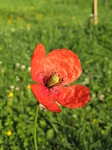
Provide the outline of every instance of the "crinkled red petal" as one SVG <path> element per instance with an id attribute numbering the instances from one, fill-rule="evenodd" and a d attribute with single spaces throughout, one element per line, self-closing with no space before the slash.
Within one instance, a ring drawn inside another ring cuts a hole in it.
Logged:
<path id="1" fill-rule="evenodd" d="M 45 86 L 37 84 L 31 84 L 31 87 L 32 91 L 36 98 L 39 102 L 39 103 L 43 104 L 46 108 L 47 109 L 53 112 L 61 112 L 61 111 L 60 107 L 56 104 L 50 92 L 49 93 L 49 88 L 48 90 Z"/>
<path id="2" fill-rule="evenodd" d="M 59 75 L 60 73 L 60 78 L 64 77 L 64 81 L 63 84 L 68 84 L 72 82 L 78 78 L 81 74 L 82 71 L 80 61 L 77 55 L 70 50 L 66 49 L 57 49 L 59 50 L 54 50 L 49 53 L 46 58 L 45 69 L 48 70 L 53 70 L 57 72 Z"/>
<path id="3" fill-rule="evenodd" d="M 79 85 L 76 85 L 72 86 L 60 87 L 56 93 L 53 93 L 53 96 L 58 103 L 69 108 L 80 108 L 84 106 L 90 99 L 90 90 L 85 86 Z"/>
<path id="4" fill-rule="evenodd" d="M 40 76 L 40 72 L 43 72 L 44 68 L 45 59 L 45 55 L 46 55 L 44 46 L 42 44 L 38 44 L 35 49 L 31 60 L 31 75 L 32 79 L 36 82 L 39 82 L 40 78 L 39 80 Z"/>

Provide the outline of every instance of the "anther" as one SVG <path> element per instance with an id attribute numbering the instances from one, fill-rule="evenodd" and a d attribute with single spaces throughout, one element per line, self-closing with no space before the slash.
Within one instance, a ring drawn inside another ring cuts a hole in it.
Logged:
<path id="1" fill-rule="evenodd" d="M 47 86 L 49 88 L 57 84 L 58 82 L 59 84 L 59 80 L 58 76 L 55 75 L 48 81 Z"/>

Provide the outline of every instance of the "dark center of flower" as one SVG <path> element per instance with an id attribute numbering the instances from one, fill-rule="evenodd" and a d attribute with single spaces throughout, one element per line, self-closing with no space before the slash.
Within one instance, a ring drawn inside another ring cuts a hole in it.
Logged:
<path id="1" fill-rule="evenodd" d="M 43 78 L 42 82 L 40 78 L 41 83 L 43 83 L 47 88 L 51 88 L 55 86 L 59 86 L 62 85 L 63 81 L 64 83 L 64 77 L 61 77 L 61 75 L 53 70 L 51 71 L 47 71 L 43 73 L 42 74 Z"/>
<path id="2" fill-rule="evenodd" d="M 49 88 L 56 85 L 58 82 L 59 84 L 59 80 L 58 76 L 55 75 L 53 76 L 47 81 L 46 86 Z"/>

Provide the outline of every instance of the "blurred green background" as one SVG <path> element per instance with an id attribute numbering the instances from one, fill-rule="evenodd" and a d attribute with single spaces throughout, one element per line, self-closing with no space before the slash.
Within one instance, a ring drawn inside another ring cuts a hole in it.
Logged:
<path id="1" fill-rule="evenodd" d="M 98 0 L 98 24 L 95 26 L 94 24 L 90 24 L 90 15 L 92 12 L 92 6 L 93 0 L 84 1 L 80 0 L 33 0 L 29 1 L 25 0 L 0 0 L 0 150 L 34 150 L 33 135 L 34 120 L 37 102 L 30 89 L 30 84 L 33 83 L 30 73 L 30 69 L 31 57 L 35 48 L 38 43 L 43 43 L 46 49 L 47 55 L 51 50 L 59 48 L 67 48 L 72 50 L 79 56 L 83 71 L 81 76 L 75 83 L 81 84 L 89 87 L 91 94 L 91 99 L 86 106 L 80 109 L 68 109 L 64 107 L 61 107 L 62 111 L 61 113 L 52 113 L 40 107 L 37 130 L 37 141 L 39 150 L 112 150 L 112 0 Z"/>

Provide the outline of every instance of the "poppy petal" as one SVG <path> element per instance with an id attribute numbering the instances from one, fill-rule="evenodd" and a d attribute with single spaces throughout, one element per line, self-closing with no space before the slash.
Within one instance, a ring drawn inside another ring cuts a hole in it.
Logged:
<path id="1" fill-rule="evenodd" d="M 81 74 L 82 71 L 80 61 L 77 55 L 70 50 L 66 49 L 57 49 L 59 50 L 54 50 L 49 53 L 46 58 L 46 62 L 45 67 L 46 70 L 55 70 L 59 75 L 60 73 L 61 78 L 64 78 L 64 80 L 63 84 L 68 84 L 72 82 L 78 78 Z"/>
<path id="2" fill-rule="evenodd" d="M 46 108 L 47 109 L 53 112 L 61 112 L 61 111 L 60 107 L 56 104 L 50 92 L 49 93 L 49 88 L 48 90 L 45 86 L 37 84 L 31 84 L 31 87 L 32 91 L 36 98 L 39 102 L 39 103 L 43 104 Z"/>
<path id="3" fill-rule="evenodd" d="M 31 60 L 31 75 L 32 79 L 36 82 L 40 82 L 39 79 L 40 81 L 39 77 L 40 79 L 40 72 L 43 72 L 44 68 L 45 55 L 46 55 L 44 46 L 42 44 L 38 44 L 35 49 Z"/>
<path id="4" fill-rule="evenodd" d="M 69 108 L 80 108 L 84 106 L 90 99 L 90 90 L 85 86 L 79 85 L 76 85 L 72 86 L 60 87 L 56 93 L 53 93 L 53 97 L 55 98 L 58 103 Z"/>

